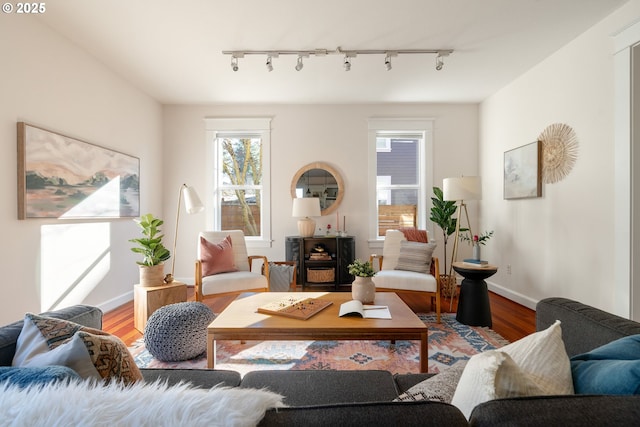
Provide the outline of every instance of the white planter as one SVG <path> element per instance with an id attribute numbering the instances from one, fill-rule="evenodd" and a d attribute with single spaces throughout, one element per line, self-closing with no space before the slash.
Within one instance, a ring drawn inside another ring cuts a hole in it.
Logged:
<path id="1" fill-rule="evenodd" d="M 361 301 L 364 304 L 369 304 L 374 302 L 375 298 L 375 285 L 371 277 L 362 277 L 356 276 L 354 281 L 352 284 L 352 299 Z"/>
<path id="2" fill-rule="evenodd" d="M 164 285 L 164 264 L 163 263 L 153 266 L 139 266 L 140 276 L 140 285 L 144 287 L 160 286 Z"/>

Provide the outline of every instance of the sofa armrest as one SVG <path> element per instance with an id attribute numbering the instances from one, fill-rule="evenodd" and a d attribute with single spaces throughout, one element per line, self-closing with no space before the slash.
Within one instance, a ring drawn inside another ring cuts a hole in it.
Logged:
<path id="1" fill-rule="evenodd" d="M 536 306 L 536 327 L 538 331 L 546 329 L 557 320 L 561 320 L 562 336 L 569 357 L 586 352 L 612 341 L 630 335 L 640 334 L 640 323 L 620 317 L 570 299 L 555 297 L 541 300 Z"/>

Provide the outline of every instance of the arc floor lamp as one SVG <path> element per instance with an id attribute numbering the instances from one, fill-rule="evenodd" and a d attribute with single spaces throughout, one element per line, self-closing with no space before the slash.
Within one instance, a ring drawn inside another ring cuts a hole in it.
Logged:
<path id="1" fill-rule="evenodd" d="M 172 257 L 172 264 L 171 273 L 167 274 L 165 278 L 165 283 L 171 283 L 174 279 L 174 275 L 176 255 L 176 247 L 178 235 L 180 212 L 182 198 L 184 198 L 185 205 L 185 209 L 188 214 L 192 214 L 200 212 L 204 209 L 204 207 L 197 193 L 193 187 L 190 187 L 183 183 L 179 191 L 174 238 Z"/>

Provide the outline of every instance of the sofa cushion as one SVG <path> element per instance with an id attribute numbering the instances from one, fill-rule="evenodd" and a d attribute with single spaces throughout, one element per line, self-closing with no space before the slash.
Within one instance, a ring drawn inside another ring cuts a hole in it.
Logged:
<path id="1" fill-rule="evenodd" d="M 290 406 L 319 405 L 349 402 L 393 401 L 398 395 L 392 375 L 389 371 L 374 370 L 347 371 L 327 370 L 281 371 L 279 370 L 250 371 L 242 378 L 241 387 L 262 389 L 266 388 L 285 397 L 284 403 Z"/>
<path id="2" fill-rule="evenodd" d="M 451 402 L 468 417 L 475 406 L 483 402 L 498 398 L 517 396 L 573 394 L 570 363 L 562 342 L 560 322 L 556 322 L 546 330 L 535 333 L 497 350 L 493 350 L 472 356 L 463 372 Z"/>
<path id="3" fill-rule="evenodd" d="M 452 366 L 412 387 L 408 390 L 400 395 L 395 401 L 406 401 L 429 400 L 438 401 L 450 404 L 461 375 L 467 363 L 467 360 L 460 360 Z"/>
<path id="4" fill-rule="evenodd" d="M 84 327 L 73 322 L 26 313 L 24 320 L 24 325 L 17 342 L 16 352 L 13 361 L 13 366 L 26 367 L 40 367 L 54 365 L 61 365 L 69 367 L 76 371 L 82 378 L 90 378 L 103 379 L 108 382 L 112 379 L 116 379 L 125 383 L 130 383 L 143 379 L 141 374 L 126 346 L 119 338 L 98 330 Z"/>
<path id="5" fill-rule="evenodd" d="M 414 271 L 420 273 L 429 274 L 433 251 L 437 248 L 435 243 L 423 243 L 411 241 L 402 241 L 400 244 L 400 250 L 397 264 L 395 268 L 397 270 L 403 270 Z"/>
<path id="6" fill-rule="evenodd" d="M 38 384 L 42 385 L 60 381 L 83 380 L 75 371 L 70 368 L 62 366 L 34 367 L 18 367 L 2 366 L 0 369 L 0 383 L 14 384 L 20 387 L 24 387 L 34 384 Z"/>
<path id="7" fill-rule="evenodd" d="M 230 236 L 226 236 L 221 242 L 217 243 L 210 242 L 203 237 L 200 237 L 200 253 L 202 264 L 202 272 L 203 276 L 209 276 L 217 274 L 238 271 L 234 261 L 234 255 L 231 238 Z"/>
<path id="8" fill-rule="evenodd" d="M 577 394 L 614 394 L 618 395 L 633 394 L 640 394 L 640 334 L 622 338 L 583 354 L 574 356 L 571 360 L 571 365 L 574 388 Z"/>

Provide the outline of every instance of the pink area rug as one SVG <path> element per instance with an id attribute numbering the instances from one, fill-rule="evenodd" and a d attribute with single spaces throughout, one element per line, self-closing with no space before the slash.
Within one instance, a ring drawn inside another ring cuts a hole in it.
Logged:
<path id="1" fill-rule="evenodd" d="M 249 371 L 278 369 L 285 370 L 343 370 L 374 369 L 387 370 L 393 373 L 419 373 L 419 341 L 396 341 L 395 345 L 387 341 L 248 341 L 244 343 L 237 341 L 219 341 L 217 345 L 216 368 L 235 370 L 243 375 Z M 434 314 L 417 314 L 429 326 L 429 372 L 437 373 L 463 359 L 467 359 L 474 354 L 506 345 L 507 341 L 494 331 L 488 328 L 467 326 L 455 321 L 455 314 L 446 313 L 441 316 L 442 324 L 436 323 Z M 207 367 L 205 355 L 184 362 L 162 362 L 154 358 L 145 348 L 143 339 L 137 341 L 129 349 L 139 367 L 172 369 L 181 368 L 192 369 Z"/>

